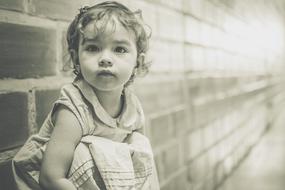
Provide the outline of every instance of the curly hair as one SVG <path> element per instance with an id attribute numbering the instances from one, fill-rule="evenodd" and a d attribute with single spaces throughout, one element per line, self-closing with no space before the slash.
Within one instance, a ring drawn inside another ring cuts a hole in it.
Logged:
<path id="1" fill-rule="evenodd" d="M 97 4 L 91 7 L 84 7 L 80 9 L 80 12 L 71 23 L 68 28 L 67 35 L 68 50 L 71 56 L 74 72 L 77 76 L 81 76 L 81 73 L 76 70 L 76 65 L 79 65 L 79 61 L 73 59 L 75 58 L 71 55 L 71 51 L 78 52 L 80 37 L 84 38 L 84 34 L 83 29 L 91 22 L 95 22 L 94 27 L 94 35 L 97 36 L 105 32 L 106 25 L 111 23 L 114 31 L 116 27 L 116 23 L 112 17 L 115 17 L 118 22 L 127 29 L 133 31 L 135 35 L 137 51 L 138 55 L 142 53 L 146 53 L 148 49 L 149 39 L 151 35 L 151 30 L 147 34 L 146 26 L 150 29 L 148 25 L 144 24 L 140 10 L 133 12 L 125 6 L 117 2 L 113 1 L 107 1 L 102 3 Z M 144 61 L 139 65 L 140 69 L 138 74 L 143 75 L 148 73 L 149 67 L 150 64 Z M 129 82 L 133 82 L 134 76 L 132 75 Z M 100 24 L 97 25 L 95 24 L 100 21 Z"/>

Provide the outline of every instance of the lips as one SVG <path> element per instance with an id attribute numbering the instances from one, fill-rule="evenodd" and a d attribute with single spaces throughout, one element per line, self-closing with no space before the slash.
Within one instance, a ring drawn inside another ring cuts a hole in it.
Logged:
<path id="1" fill-rule="evenodd" d="M 101 70 L 103 71 L 99 71 L 97 75 L 99 76 L 110 77 L 115 77 L 115 74 L 112 72 L 108 70 Z"/>

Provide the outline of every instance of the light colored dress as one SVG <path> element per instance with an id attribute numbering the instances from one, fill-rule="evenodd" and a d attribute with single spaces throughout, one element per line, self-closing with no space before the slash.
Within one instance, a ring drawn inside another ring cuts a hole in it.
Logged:
<path id="1" fill-rule="evenodd" d="M 123 95 L 124 101 L 123 110 L 118 118 L 112 118 L 104 109 L 99 102 L 96 95 L 89 84 L 83 80 L 77 79 L 71 84 L 65 85 L 61 90 L 59 99 L 54 104 L 53 108 L 44 122 L 38 134 L 32 135 L 13 159 L 13 168 L 16 184 L 20 190 L 29 189 L 40 190 L 39 181 L 39 173 L 44 152 L 54 127 L 51 117 L 59 105 L 64 105 L 75 115 L 79 122 L 83 136 L 75 151 L 73 161 L 67 177 L 78 189 L 90 188 L 93 184 L 98 189 L 159 189 L 158 181 L 153 159 L 151 148 L 147 138 L 136 131 L 144 130 L 144 116 L 142 108 L 136 96 L 128 88 L 124 89 Z M 125 177 L 122 175 L 126 170 L 131 171 L 132 181 L 128 184 L 124 184 L 126 179 L 130 179 L 130 176 Z M 119 185 L 109 184 L 110 180 L 112 184 L 115 171 L 119 171 L 115 177 Z M 116 165 L 120 159 L 133 164 L 129 165 L 123 164 Z M 117 152 L 126 152 L 123 154 L 112 154 L 112 148 Z M 112 171 L 105 175 L 106 171 Z M 108 146 L 108 149 L 101 146 Z M 139 173 L 140 177 L 136 177 Z"/>

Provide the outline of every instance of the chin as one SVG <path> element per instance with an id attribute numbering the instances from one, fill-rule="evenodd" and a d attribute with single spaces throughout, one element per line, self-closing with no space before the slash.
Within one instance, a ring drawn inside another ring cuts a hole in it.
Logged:
<path id="1" fill-rule="evenodd" d="M 122 90 L 124 86 L 123 85 L 119 86 L 115 86 L 111 85 L 109 86 L 104 85 L 106 86 L 97 86 L 93 88 L 96 88 L 98 90 L 107 92 L 110 91 L 118 90 Z"/>

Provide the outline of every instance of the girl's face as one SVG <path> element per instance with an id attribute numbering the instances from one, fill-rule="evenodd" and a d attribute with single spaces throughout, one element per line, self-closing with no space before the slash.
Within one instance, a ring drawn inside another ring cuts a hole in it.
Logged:
<path id="1" fill-rule="evenodd" d="M 78 56 L 81 72 L 83 77 L 91 86 L 97 90 L 103 91 L 107 91 L 119 89 L 121 90 L 132 74 L 137 62 L 137 50 L 135 40 L 135 36 L 133 32 L 129 31 L 125 28 L 117 21 L 116 22 L 115 30 L 111 24 L 107 24 L 103 34 L 99 34 L 94 39 L 94 26 L 92 22 L 87 25 L 84 30 L 84 39 L 81 38 L 79 43 Z"/>

